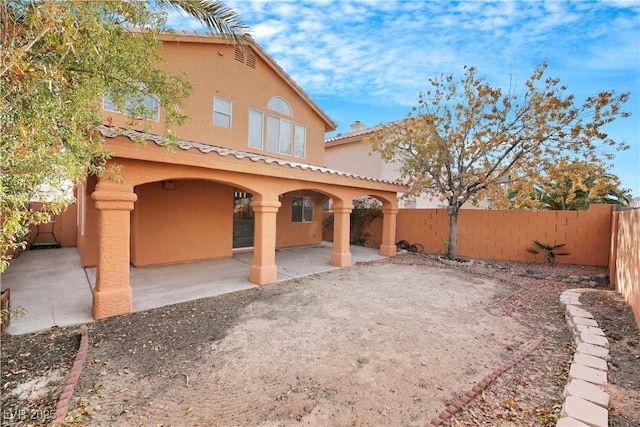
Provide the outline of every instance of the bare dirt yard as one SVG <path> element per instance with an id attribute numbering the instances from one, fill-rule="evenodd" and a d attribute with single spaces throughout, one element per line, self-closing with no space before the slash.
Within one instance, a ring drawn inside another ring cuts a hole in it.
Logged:
<path id="1" fill-rule="evenodd" d="M 562 393 L 573 352 L 573 343 L 558 296 L 573 284 L 521 276 L 529 264 L 501 262 L 449 265 L 427 255 L 407 254 L 247 291 L 189 302 L 92 323 L 89 327 L 90 348 L 65 425 L 114 426 L 355 425 L 425 425 L 488 374 L 531 348 L 530 354 L 491 383 L 484 392 L 453 416 L 445 425 L 554 426 L 563 400 Z M 2 338 L 2 425 L 47 425 L 52 421 L 55 406 L 78 347 L 79 328 L 55 328 L 38 333 Z M 640 411 L 636 404 L 640 390 L 640 337 L 629 307 L 617 294 L 602 286 L 582 297 L 611 340 L 610 385 L 612 426 L 639 425 Z M 535 265 L 536 269 L 581 276 L 602 273 L 602 268 L 565 265 Z"/>

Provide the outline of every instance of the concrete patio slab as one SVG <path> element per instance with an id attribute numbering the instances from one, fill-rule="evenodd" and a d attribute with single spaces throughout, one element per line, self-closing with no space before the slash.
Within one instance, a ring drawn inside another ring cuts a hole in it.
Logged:
<path id="1" fill-rule="evenodd" d="M 1 289 L 11 289 L 11 303 L 13 308 L 22 308 L 26 312 L 23 318 L 13 318 L 6 332 L 13 335 L 34 332 L 56 326 L 62 327 L 94 322 L 91 311 L 93 289 L 96 277 L 96 268 L 83 268 L 76 248 L 34 250 L 22 252 L 0 278 Z M 134 311 L 141 311 L 178 303 L 258 287 L 248 280 L 253 252 L 236 253 L 232 258 L 162 266 L 140 268 L 130 267 L 130 282 L 134 297 Z M 278 267 L 278 282 L 338 269 L 330 264 L 333 246 L 331 242 L 323 242 L 319 245 L 278 249 L 276 253 L 276 263 Z M 375 249 L 351 246 L 352 263 L 385 258 Z"/>

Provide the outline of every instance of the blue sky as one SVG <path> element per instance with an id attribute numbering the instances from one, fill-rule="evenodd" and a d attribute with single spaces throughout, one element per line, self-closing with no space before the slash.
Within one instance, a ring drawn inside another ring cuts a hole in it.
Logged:
<path id="1" fill-rule="evenodd" d="M 612 172 L 620 177 L 625 188 L 631 188 L 635 197 L 640 196 L 640 0 L 594 2 L 590 1 L 453 2 L 441 1 L 338 1 L 229 0 L 224 3 L 237 11 L 250 28 L 254 38 L 338 125 L 338 129 L 326 136 L 349 132 L 351 123 L 359 119 L 368 127 L 403 118 L 417 102 L 419 92 L 428 89 L 427 79 L 444 73 L 460 74 L 464 65 L 475 66 L 492 85 L 508 87 L 510 78 L 521 86 L 537 66 L 547 59 L 549 66 L 546 76 L 557 77 L 579 101 L 599 91 L 614 89 L 617 93 L 632 92 L 625 109 L 633 113 L 630 119 L 622 119 L 607 127 L 608 135 L 631 146 L 630 150 L 617 155 Z M 201 25 L 172 13 L 169 23 L 173 28 L 191 31 L 202 31 Z"/>

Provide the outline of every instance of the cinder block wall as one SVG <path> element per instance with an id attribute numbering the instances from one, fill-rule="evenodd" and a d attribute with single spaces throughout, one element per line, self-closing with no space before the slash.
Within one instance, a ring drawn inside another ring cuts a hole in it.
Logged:
<path id="1" fill-rule="evenodd" d="M 539 211 L 509 210 L 461 210 L 458 219 L 457 252 L 460 257 L 535 262 L 544 262 L 543 254 L 535 256 L 525 251 L 533 245 L 533 240 L 552 245 L 566 243 L 562 249 L 571 254 L 557 258 L 557 262 L 590 265 L 607 266 L 609 262 L 612 210 L 612 205 L 592 205 L 589 211 Z M 445 252 L 449 226 L 449 217 L 445 209 L 401 209 L 398 215 L 397 226 L 397 240 L 407 240 L 412 243 L 421 243 L 425 248 L 425 252 L 432 253 Z"/>
<path id="2" fill-rule="evenodd" d="M 425 253 L 446 253 L 446 249 L 443 244 L 444 240 L 448 239 L 449 221 L 449 217 L 445 209 L 401 209 L 398 214 L 396 225 L 396 241 L 405 240 L 411 243 L 419 243 L 423 245 Z"/>
<path id="3" fill-rule="evenodd" d="M 613 228 L 615 233 L 612 237 L 613 246 L 612 255 L 612 265 L 610 265 L 611 280 L 618 292 L 622 294 L 633 310 L 637 325 L 640 327 L 640 209 L 636 209 L 613 213 Z"/>

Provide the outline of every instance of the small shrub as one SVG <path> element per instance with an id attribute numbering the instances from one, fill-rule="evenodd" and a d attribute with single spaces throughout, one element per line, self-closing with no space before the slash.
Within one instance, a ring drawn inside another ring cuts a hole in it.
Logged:
<path id="1" fill-rule="evenodd" d="M 565 246 L 565 243 L 561 244 L 551 245 L 547 244 L 543 244 L 539 242 L 534 240 L 535 247 L 527 248 L 527 252 L 528 252 L 537 256 L 542 252 L 544 252 L 545 258 L 545 263 L 555 264 L 557 256 L 564 256 L 571 254 L 568 252 L 558 252 L 557 250 Z"/>
<path id="2" fill-rule="evenodd" d="M 439 255 L 443 256 L 447 256 L 448 252 L 449 244 L 449 240 L 447 239 L 443 239 L 441 243 L 441 248 L 438 252 Z"/>

